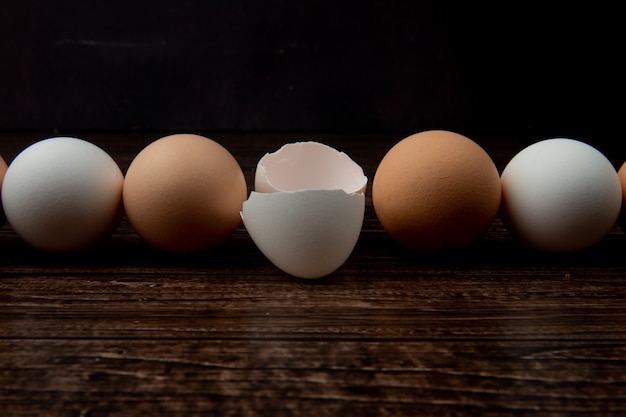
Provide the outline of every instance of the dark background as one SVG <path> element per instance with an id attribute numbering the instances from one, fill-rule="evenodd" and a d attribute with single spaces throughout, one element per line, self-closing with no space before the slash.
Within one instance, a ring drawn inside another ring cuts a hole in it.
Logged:
<path id="1" fill-rule="evenodd" d="M 624 31 L 617 10 L 593 8 L 586 3 L 569 3 L 566 8 L 543 7 L 505 2 L 500 8 L 436 1 L 209 1 L 53 1 L 22 0 L 3 2 L 0 17 L 0 130 L 76 129 L 109 130 L 391 132 L 443 128 L 466 133 L 497 133 L 535 137 L 560 135 L 593 140 L 595 136 L 620 135 L 625 74 L 622 62 Z"/>

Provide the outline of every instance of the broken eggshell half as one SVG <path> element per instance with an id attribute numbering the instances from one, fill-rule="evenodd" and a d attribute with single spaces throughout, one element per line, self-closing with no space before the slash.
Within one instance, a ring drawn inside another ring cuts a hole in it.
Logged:
<path id="1" fill-rule="evenodd" d="M 367 179 L 361 167 L 343 153 L 321 143 L 309 141 L 286 144 L 274 153 L 268 153 L 258 163 L 255 178 L 255 189 L 243 205 L 241 216 L 248 233 L 261 252 L 276 266 L 288 274 L 301 278 L 319 278 L 329 275 L 343 265 L 353 251 L 361 231 L 364 216 Z"/>
<path id="2" fill-rule="evenodd" d="M 286 144 L 274 153 L 268 153 L 258 162 L 255 177 L 255 191 L 262 193 L 284 191 L 296 191 L 310 189 L 341 189 L 349 193 L 364 193 L 368 180 L 361 167 L 352 160 L 348 155 L 322 143 L 311 141 Z"/>

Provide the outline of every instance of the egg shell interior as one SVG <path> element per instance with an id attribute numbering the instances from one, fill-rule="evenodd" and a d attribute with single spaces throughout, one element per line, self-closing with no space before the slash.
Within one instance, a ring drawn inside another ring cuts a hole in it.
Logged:
<path id="1" fill-rule="evenodd" d="M 255 178 L 255 191 L 260 192 L 291 191 L 318 189 L 340 189 L 349 193 L 364 192 L 367 182 L 367 178 L 364 174 L 362 168 L 352 160 L 344 153 L 322 143 L 311 141 L 306 141 L 286 144 L 274 153 L 268 153 L 258 162 Z"/>

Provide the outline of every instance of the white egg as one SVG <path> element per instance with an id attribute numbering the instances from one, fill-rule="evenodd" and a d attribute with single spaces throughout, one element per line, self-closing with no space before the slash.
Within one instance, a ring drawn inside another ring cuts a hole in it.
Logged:
<path id="1" fill-rule="evenodd" d="M 622 194 L 619 178 L 615 169 L 608 159 L 595 148 L 581 141 L 563 138 L 556 138 L 541 141 L 528 146 L 512 158 L 501 174 L 502 186 L 502 217 L 510 232 L 526 245 L 545 252 L 568 253 L 582 251 L 600 242 L 615 225 L 620 211 Z"/>
<path id="2" fill-rule="evenodd" d="M 39 141 L 22 150 L 9 165 L 2 186 L 2 202 L 8 223 L 23 240 L 37 248 L 50 251 L 72 251 L 86 248 L 108 237 L 121 220 L 123 175 L 118 165 L 105 151 L 90 142 L 70 137 L 56 137 Z"/>
<path id="3" fill-rule="evenodd" d="M 345 154 L 319 142 L 307 141 L 287 144 L 274 153 L 268 153 L 258 162 L 255 180 L 255 190 L 244 204 L 241 214 L 246 229 L 257 246 L 274 265 L 291 275 L 302 278 L 319 278 L 330 274 L 339 268 L 349 257 L 355 246 L 361 231 L 364 215 L 367 178 L 364 174 L 362 168 Z"/>
<path id="4" fill-rule="evenodd" d="M 252 192 L 249 198 L 243 205 L 242 215 L 247 231 L 262 253 L 276 266 L 287 273 L 300 278 L 319 278 L 334 272 L 347 260 L 353 250 L 360 234 L 364 213 L 364 195 L 359 193 L 348 194 L 342 190 L 304 190 L 296 192 L 260 193 Z"/>

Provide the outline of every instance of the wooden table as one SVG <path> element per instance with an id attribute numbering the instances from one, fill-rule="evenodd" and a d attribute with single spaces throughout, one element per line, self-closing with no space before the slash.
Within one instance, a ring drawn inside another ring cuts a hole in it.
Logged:
<path id="1" fill-rule="evenodd" d="M 370 199 L 371 184 L 377 164 L 389 148 L 405 134 L 382 134 L 204 133 L 223 144 L 240 161 L 251 190 L 255 166 L 260 156 L 290 141 L 315 139 L 347 152 L 363 168 L 370 179 L 363 232 L 352 256 L 334 275 L 318 280 L 301 280 L 284 274 L 263 257 L 242 227 L 220 248 L 197 255 L 162 254 L 144 244 L 125 221 L 105 243 L 84 253 L 61 255 L 42 253 L 24 244 L 6 224 L 0 232 L 0 415 L 5 416 L 176 416 L 180 415 L 347 416 L 428 416 L 626 415 L 626 238 L 618 226 L 600 245 L 581 254 L 562 256 L 536 254 L 515 242 L 498 219 L 482 240 L 464 250 L 431 256 L 402 249 L 388 238 L 375 217 Z M 131 160 L 145 145 L 167 133 L 64 133 L 94 142 L 111 154 L 125 172 Z M 491 154 L 500 170 L 518 150 L 532 142 L 529 138 L 488 135 L 472 137 Z M 0 153 L 8 161 L 27 144 L 56 134 L 48 132 L 0 133 Z M 626 158 L 615 145 L 598 143 L 607 156 Z"/>

